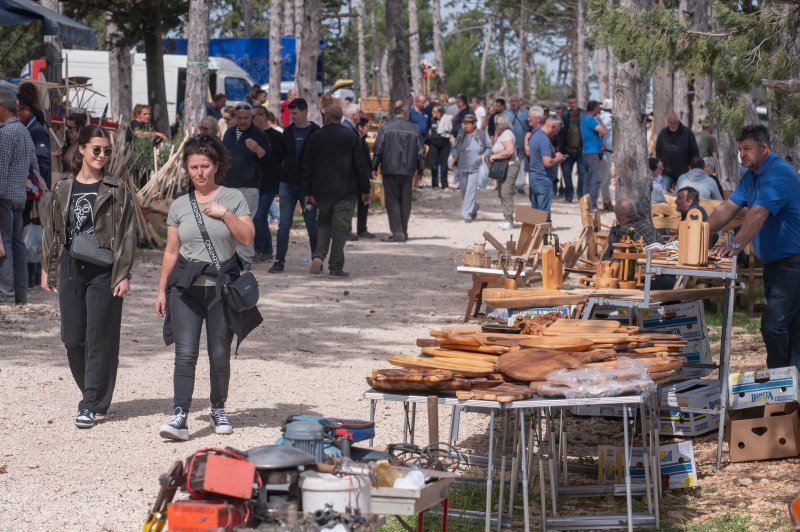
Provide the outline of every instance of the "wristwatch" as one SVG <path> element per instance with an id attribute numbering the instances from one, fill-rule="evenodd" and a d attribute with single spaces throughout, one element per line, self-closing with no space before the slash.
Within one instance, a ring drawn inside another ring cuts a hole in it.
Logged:
<path id="1" fill-rule="evenodd" d="M 732 249 L 737 250 L 737 251 L 742 249 L 742 245 L 734 240 L 730 240 L 732 241 L 729 244 L 729 245 Z"/>

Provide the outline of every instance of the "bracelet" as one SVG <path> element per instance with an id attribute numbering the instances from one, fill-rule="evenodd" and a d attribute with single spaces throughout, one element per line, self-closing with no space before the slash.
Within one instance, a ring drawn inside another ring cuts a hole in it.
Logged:
<path id="1" fill-rule="evenodd" d="M 226 210 L 223 214 L 221 218 L 222 221 L 224 221 L 226 215 L 230 212 L 231 212 L 230 209 L 226 209 Z"/>

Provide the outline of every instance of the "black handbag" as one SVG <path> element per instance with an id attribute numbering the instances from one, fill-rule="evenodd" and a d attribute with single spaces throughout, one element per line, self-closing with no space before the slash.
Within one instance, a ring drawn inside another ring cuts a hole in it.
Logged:
<path id="1" fill-rule="evenodd" d="M 231 310 L 238 312 L 249 310 L 256 306 L 260 296 L 258 284 L 256 279 L 252 272 L 248 271 L 240 274 L 238 278 L 228 283 L 223 283 L 223 294 L 225 301 Z M 204 241 L 207 250 L 216 269 L 221 272 L 221 266 L 218 257 L 206 228 L 196 199 L 194 189 L 189 194 L 192 208 L 195 219 Z"/>
<path id="2" fill-rule="evenodd" d="M 493 160 L 490 165 L 489 170 L 489 178 L 503 181 L 507 177 L 510 161 L 509 157 L 505 159 Z"/>
<path id="3" fill-rule="evenodd" d="M 107 267 L 113 265 L 113 252 L 111 249 L 99 247 L 94 233 L 78 232 L 73 235 L 70 245 L 69 254 L 73 259 L 98 266 Z"/>

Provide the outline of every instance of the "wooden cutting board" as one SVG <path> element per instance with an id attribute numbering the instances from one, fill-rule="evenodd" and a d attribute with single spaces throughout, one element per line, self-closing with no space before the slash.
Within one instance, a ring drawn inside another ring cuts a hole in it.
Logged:
<path id="1" fill-rule="evenodd" d="M 384 369 L 374 369 L 371 374 L 372 379 L 378 381 L 392 381 L 405 382 L 409 381 L 426 382 L 443 382 L 451 380 L 455 377 L 452 372 L 446 370 L 436 369 L 411 369 L 388 368 Z"/>
<path id="2" fill-rule="evenodd" d="M 533 390 L 527 386 L 504 383 L 490 389 L 480 390 L 458 391 L 456 393 L 457 398 L 461 400 L 479 400 L 496 401 L 502 403 L 512 402 L 518 400 L 530 399 L 534 394 Z"/>
<path id="3" fill-rule="evenodd" d="M 511 379 L 524 382 L 539 381 L 545 380 L 550 372 L 560 369 L 576 368 L 588 363 L 606 360 L 610 357 L 609 352 L 592 351 L 584 352 L 566 352 L 543 349 L 522 349 L 515 351 L 511 351 L 499 357 L 498 368 L 503 375 Z"/>
<path id="4" fill-rule="evenodd" d="M 558 351 L 581 352 L 589 350 L 593 345 L 593 341 L 585 338 L 573 337 L 553 337 L 543 336 L 523 340 L 518 344 L 522 348 L 531 348 L 550 349 Z"/>
<path id="5" fill-rule="evenodd" d="M 461 334 L 480 333 L 481 329 L 480 325 L 449 325 L 441 327 L 441 331 L 445 334 Z"/>
<path id="6" fill-rule="evenodd" d="M 471 352 L 439 348 L 423 348 L 422 353 L 427 356 L 434 357 L 439 357 L 463 360 L 485 362 L 491 364 L 495 364 L 499 355 L 490 355 Z"/>
<path id="7" fill-rule="evenodd" d="M 572 319 L 564 318 L 556 321 L 547 328 L 559 328 L 576 327 L 581 328 L 585 327 L 596 328 L 609 328 L 614 329 L 622 326 L 621 322 L 613 320 L 605 320 L 589 319 L 585 320 L 581 319 Z"/>
<path id="8" fill-rule="evenodd" d="M 380 381 L 367 377 L 367 382 L 373 389 L 384 391 L 423 391 L 427 392 L 481 389 L 488 389 L 502 384 L 502 381 L 498 381 L 482 378 L 478 378 L 468 379 L 459 377 L 455 377 L 449 381 L 438 382 L 422 381 Z"/>
<path id="9" fill-rule="evenodd" d="M 401 367 L 410 368 L 422 368 L 443 369 L 451 371 L 456 375 L 467 377 L 487 377 L 495 372 L 495 364 L 485 364 L 481 365 L 475 362 L 468 364 L 464 361 L 434 357 L 396 356 L 390 356 L 387 360 L 390 364 Z"/>
<path id="10" fill-rule="evenodd" d="M 469 345 L 460 345 L 442 341 L 439 345 L 442 349 L 446 349 L 469 352 L 479 353 L 491 355 L 500 355 L 508 351 L 509 347 L 499 346 L 491 346 L 481 345 L 477 346 Z"/>
<path id="11" fill-rule="evenodd" d="M 437 347 L 439 344 L 436 339 L 432 338 L 418 338 L 416 341 L 416 347 Z"/>

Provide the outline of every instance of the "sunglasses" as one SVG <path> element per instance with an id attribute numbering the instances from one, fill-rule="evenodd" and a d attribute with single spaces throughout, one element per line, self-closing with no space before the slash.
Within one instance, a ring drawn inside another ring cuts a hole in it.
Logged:
<path id="1" fill-rule="evenodd" d="M 106 157 L 110 157 L 113 152 L 113 151 L 111 147 L 105 147 L 105 148 L 98 146 L 92 146 L 91 149 L 94 156 L 99 156 L 102 152 Z"/>

